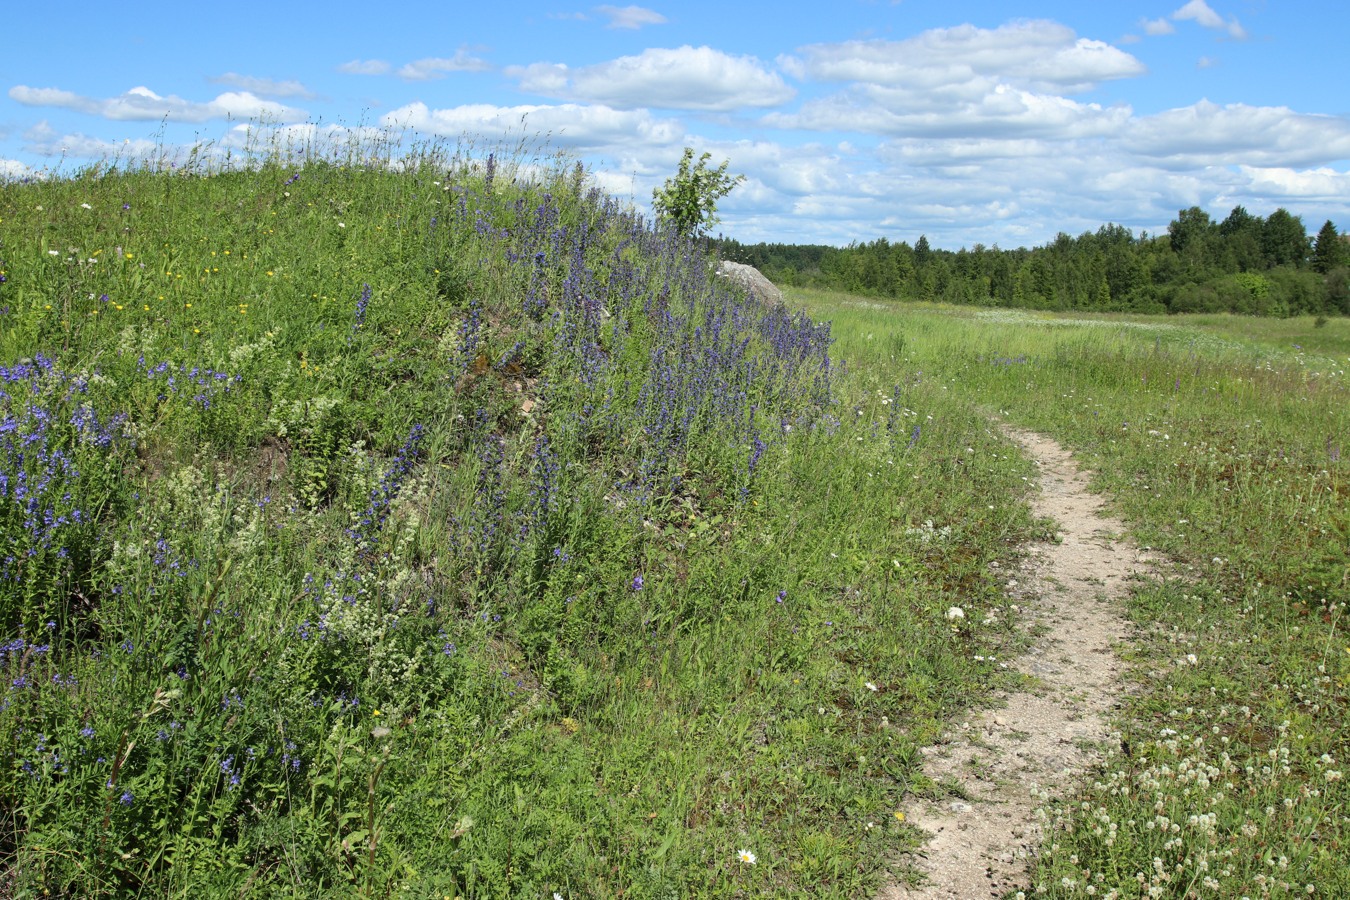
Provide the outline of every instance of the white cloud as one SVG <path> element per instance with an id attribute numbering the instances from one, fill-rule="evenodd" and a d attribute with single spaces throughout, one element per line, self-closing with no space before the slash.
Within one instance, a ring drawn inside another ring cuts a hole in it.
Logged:
<path id="1" fill-rule="evenodd" d="M 991 138 L 897 137 L 863 149 L 843 144 L 794 146 L 768 141 L 706 141 L 695 135 L 682 135 L 676 143 L 625 148 L 623 161 L 603 167 L 622 195 L 645 201 L 653 187 L 672 172 L 683 143 L 731 160 L 731 169 L 748 177 L 720 206 L 726 233 L 748 244 L 759 240 L 841 244 L 883 236 L 912 242 L 922 233 L 936 246 L 953 249 L 978 243 L 1008 247 L 1045 243 L 1060 231 L 1075 235 L 1113 221 L 1137 231 L 1161 232 L 1180 209 L 1195 205 L 1222 212 L 1239 202 L 1258 212 L 1286 204 L 1297 213 L 1321 201 L 1328 211 L 1304 215 L 1307 220 L 1335 217 L 1336 203 L 1343 209 L 1350 175 L 1329 170 L 1212 164 L 1200 160 L 1181 161 L 1138 154 L 1112 136 Z M 1309 196 L 1308 204 L 1297 203 L 1296 190 Z"/>
<path id="2" fill-rule="evenodd" d="M 851 83 L 839 94 L 807 101 L 797 112 L 768 114 L 762 124 L 780 128 L 890 135 L 966 137 L 1076 137 L 1111 134 L 1124 126 L 1131 114 L 1129 107 L 1080 103 L 1062 95 L 1092 88 L 1101 81 L 1139 76 L 1146 68 L 1132 55 L 1105 43 L 1077 37 L 1070 28 L 1048 21 L 1018 21 L 990 30 L 969 25 L 931 30 L 905 41 L 854 41 L 806 46 L 796 56 L 779 58 L 779 65 L 799 78 Z"/>
<path id="3" fill-rule="evenodd" d="M 536 136 L 552 145 L 582 151 L 593 151 L 629 147 L 635 144 L 668 145 L 678 143 L 684 133 L 678 122 L 657 119 L 644 110 L 626 111 L 600 106 L 565 104 L 554 106 L 529 105 L 506 107 L 477 104 L 434 110 L 417 101 L 382 116 L 381 124 L 387 127 L 408 127 L 426 133 L 446 137 L 480 137 L 490 141 L 523 136 Z"/>
<path id="4" fill-rule="evenodd" d="M 390 71 L 391 65 L 385 60 L 364 60 L 356 59 L 338 66 L 338 71 L 345 74 L 366 75 L 384 75 Z"/>
<path id="5" fill-rule="evenodd" d="M 0 181 L 11 179 L 17 179 L 34 176 L 35 172 L 30 167 L 20 161 L 0 158 Z"/>
<path id="6" fill-rule="evenodd" d="M 1192 20 L 1205 27 L 1222 29 L 1225 25 L 1223 19 L 1203 0 L 1190 0 L 1185 5 L 1175 11 L 1171 16 L 1177 20 Z"/>
<path id="7" fill-rule="evenodd" d="M 296 80 L 278 81 L 270 79 L 247 76 L 232 72 L 228 72 L 219 76 L 208 78 L 208 82 L 229 85 L 263 97 L 314 99 L 316 95 L 307 89 L 303 84 Z"/>
<path id="8" fill-rule="evenodd" d="M 451 72 L 481 72 L 491 68 L 487 62 L 470 54 L 467 50 L 460 48 L 452 58 L 425 58 L 408 63 L 398 70 L 397 75 L 404 80 L 416 81 L 438 79 Z"/>
<path id="9" fill-rule="evenodd" d="M 1326 167 L 1350 158 L 1350 119 L 1300 114 L 1284 108 L 1222 107 L 1204 103 L 1158 115 L 1138 116 L 1127 106 L 1103 107 L 1013 83 L 1005 76 L 981 76 L 977 59 L 970 72 L 976 84 L 964 83 L 940 66 L 922 71 L 903 70 L 889 83 L 855 81 L 833 96 L 810 100 L 797 111 L 769 113 L 763 124 L 815 129 L 847 137 L 848 143 L 795 147 L 771 141 L 706 143 L 694 136 L 681 140 L 730 163 L 748 179 L 721 204 L 726 232 L 747 243 L 759 240 L 841 244 L 883 236 L 912 242 L 924 233 L 935 246 L 954 248 L 978 243 L 1008 247 L 1045 243 L 1061 231 L 1076 235 L 1115 221 L 1137 232 L 1161 233 L 1179 209 L 1197 205 L 1222 213 L 1238 202 L 1265 213 L 1281 204 L 1318 222 L 1344 208 L 1350 192 L 1350 175 Z M 610 170 L 640 173 L 639 199 L 673 169 L 678 145 L 632 151 L 643 163 Z M 858 63 L 858 57 L 814 58 L 804 53 L 797 61 L 803 76 L 821 64 Z M 886 137 L 877 147 L 857 138 L 866 133 Z M 884 66 L 883 54 L 866 63 Z"/>
<path id="10" fill-rule="evenodd" d="M 1141 24 L 1145 33 L 1150 36 L 1161 36 L 1175 33 L 1175 27 L 1165 18 L 1151 20 L 1147 19 L 1142 20 Z"/>
<path id="11" fill-rule="evenodd" d="M 1147 70 L 1134 56 L 1101 41 L 1077 38 L 1073 30 L 1052 21 L 1016 21 L 991 30 L 968 25 L 932 30 L 900 42 L 877 40 L 810 45 L 799 50 L 801 57 L 779 60 L 786 70 L 798 77 L 829 81 L 859 82 L 909 88 L 922 92 L 936 89 L 944 93 L 985 93 L 993 83 L 1073 91 L 1087 90 L 1102 81 L 1140 76 Z"/>
<path id="12" fill-rule="evenodd" d="M 650 191 L 640 195 L 637 189 L 637 180 L 634 174 L 617 171 L 594 171 L 592 176 L 597 186 L 607 194 L 620 198 L 645 201 L 650 195 Z"/>
<path id="13" fill-rule="evenodd" d="M 32 141 L 48 139 L 55 136 L 55 131 L 46 119 L 39 121 L 30 127 L 24 132 L 23 137 L 27 140 Z"/>
<path id="14" fill-rule="evenodd" d="M 1028 160 L 1052 158 L 1061 151 L 1061 145 L 1049 141 L 1033 139 L 960 138 L 956 139 L 908 139 L 892 142 L 883 147 L 880 154 L 884 159 L 909 166 L 940 169 L 953 166 L 967 167 L 1010 159 Z"/>
<path id="15" fill-rule="evenodd" d="M 1172 20 L 1182 21 L 1191 20 L 1204 27 L 1225 32 L 1231 37 L 1239 40 L 1247 38 L 1248 34 L 1235 17 L 1230 20 L 1226 21 L 1203 0 L 1190 0 L 1171 15 Z"/>
<path id="16" fill-rule="evenodd" d="M 649 25 L 665 24 L 668 20 L 662 15 L 652 10 L 633 5 L 627 6 L 622 8 L 609 5 L 596 6 L 595 11 L 608 18 L 607 28 L 616 29 L 637 29 Z"/>
<path id="17" fill-rule="evenodd" d="M 795 146 L 788 146 L 766 141 L 702 142 L 697 142 L 698 150 L 712 153 L 714 161 L 731 160 L 733 173 L 751 173 L 747 184 L 737 188 L 734 195 L 743 203 L 748 193 L 761 190 L 763 199 L 777 194 L 799 196 L 817 193 L 827 195 L 836 192 L 850 193 L 848 170 L 842 163 L 842 153 L 836 148 L 817 143 Z M 662 178 L 677 166 L 678 153 L 661 160 Z"/>
<path id="18" fill-rule="evenodd" d="M 1262 168 L 1239 165 L 1238 171 L 1246 179 L 1248 191 L 1252 194 L 1270 199 L 1273 204 L 1282 201 L 1318 201 L 1344 208 L 1345 198 L 1350 195 L 1350 174 L 1323 167 L 1309 170 L 1299 170 L 1281 167 Z M 1305 222 L 1315 228 L 1317 223 Z"/>
<path id="19" fill-rule="evenodd" d="M 1306 117 L 1313 122 L 1296 122 L 1287 111 L 1245 119 L 1252 140 L 1228 157 L 1213 157 L 1212 145 L 1224 143 L 1217 133 L 1190 151 L 1190 156 L 1149 155 L 1188 149 L 1161 145 L 1164 140 L 1180 141 L 1196 123 L 1182 118 L 1162 124 L 1152 117 L 1122 121 L 1117 134 L 1134 136 L 1145 126 L 1159 146 L 1130 146 L 1116 135 L 1065 137 L 916 137 L 901 135 L 859 153 L 819 147 L 801 150 L 765 143 L 709 146 L 718 160 L 725 154 L 748 179 L 724 204 L 725 231 L 743 241 L 766 240 L 840 244 L 882 236 L 912 242 L 922 233 L 936 246 L 954 248 L 980 243 L 1007 247 L 1044 243 L 1060 231 L 1075 235 L 1113 221 L 1137 231 L 1161 232 L 1179 209 L 1194 205 L 1223 212 L 1238 202 L 1260 211 L 1287 204 L 1295 213 L 1321 202 L 1327 212 L 1309 213 L 1309 221 L 1335 215 L 1350 194 L 1350 175 L 1327 168 L 1308 171 L 1299 161 L 1280 166 L 1264 162 L 1286 151 L 1259 145 L 1267 126 L 1327 129 L 1329 117 Z M 1331 140 L 1336 153 L 1334 132 L 1303 132 L 1302 140 Z M 1227 126 L 1238 132 L 1245 127 L 1235 121 Z M 1248 165 L 1233 162 L 1245 156 L 1253 161 Z"/>
<path id="20" fill-rule="evenodd" d="M 1302 167 L 1323 165 L 1350 158 L 1350 120 L 1340 117 L 1298 113 L 1286 107 L 1258 107 L 1241 104 L 1221 106 L 1207 101 L 1137 119 L 1126 134 L 1122 145 L 1129 151 L 1174 167 L 1245 165 L 1269 167 Z"/>
<path id="21" fill-rule="evenodd" d="M 627 56 L 595 65 L 572 69 L 562 64 L 542 63 L 508 69 L 506 73 L 518 79 L 521 89 L 550 97 L 598 103 L 617 109 L 655 108 L 727 111 L 748 107 L 770 107 L 789 101 L 796 93 L 777 73 L 767 69 L 760 60 L 749 56 L 732 56 L 705 46 L 695 48 L 688 45 L 673 49 L 650 48 L 635 56 Z"/>
<path id="22" fill-rule="evenodd" d="M 257 118 L 281 121 L 290 121 L 308 117 L 305 112 L 272 101 L 264 100 L 249 92 L 226 92 L 207 102 L 192 102 L 173 95 L 164 98 L 143 86 L 134 88 L 119 96 L 105 99 L 89 98 L 56 88 L 33 88 L 19 84 L 9 90 L 9 97 L 24 105 L 62 108 L 119 121 L 144 121 L 163 120 L 195 123 L 227 118 Z"/>
<path id="23" fill-rule="evenodd" d="M 882 232 L 896 239 L 912 240 L 924 232 L 935 245 L 953 248 L 978 244 L 1009 246 L 1044 242 L 1061 230 L 1075 235 L 1114 220 L 1130 227 L 1154 229 L 1173 215 L 1172 199 L 1195 192 L 1188 174 L 1170 173 L 1116 152 L 1105 142 L 1092 140 L 1068 142 L 1020 142 L 1004 147 L 987 142 L 943 141 L 914 142 L 904 138 L 884 145 L 878 156 L 881 166 L 870 178 L 880 194 L 870 210 L 872 221 L 885 226 Z"/>
<path id="24" fill-rule="evenodd" d="M 516 79 L 522 90 L 551 97 L 562 96 L 568 91 L 570 82 L 569 74 L 571 70 L 564 64 L 541 62 L 523 66 L 508 67 L 505 71 L 508 76 Z"/>
<path id="25" fill-rule="evenodd" d="M 1028 61 L 1010 71 L 1010 79 L 1016 81 L 1027 80 L 1034 85 L 1054 86 L 1067 91 L 1086 91 L 1095 87 L 1099 82 L 1140 76 L 1146 72 L 1144 65 L 1132 55 L 1101 41 L 1078 38 L 1072 45 L 1059 48 L 1049 55 Z"/>
<path id="26" fill-rule="evenodd" d="M 1064 97 L 1034 93 L 998 83 L 983 96 L 957 100 L 938 108 L 906 89 L 864 86 L 833 96 L 806 102 L 797 113 L 771 113 L 763 118 L 764 124 L 780 128 L 928 137 L 1040 137 L 1064 139 L 1089 136 L 1103 136 L 1119 132 L 1128 123 L 1131 113 L 1128 107 L 1080 103 Z"/>
<path id="27" fill-rule="evenodd" d="M 26 142 L 24 152 L 46 157 L 62 156 L 73 159 L 117 159 L 128 162 L 157 158 L 176 159 L 178 155 L 174 148 L 161 146 L 155 141 L 144 139 L 115 141 L 90 136 L 80 133 L 58 134 L 45 119 L 26 130 L 23 137 Z"/>
<path id="28" fill-rule="evenodd" d="M 33 88 L 23 85 L 17 85 L 9 90 L 8 95 L 21 104 L 32 106 L 48 106 L 75 109 L 82 112 L 95 112 L 97 108 L 97 101 L 89 100 L 69 91 L 53 88 Z"/>

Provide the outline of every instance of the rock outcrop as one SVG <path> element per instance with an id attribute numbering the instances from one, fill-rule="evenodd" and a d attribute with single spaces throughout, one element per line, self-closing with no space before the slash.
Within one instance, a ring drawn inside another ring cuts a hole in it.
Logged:
<path id="1" fill-rule="evenodd" d="M 757 269 L 753 266 L 722 260 L 718 265 L 716 275 L 726 278 L 743 288 L 761 303 L 770 306 L 784 303 L 783 293 Z"/>

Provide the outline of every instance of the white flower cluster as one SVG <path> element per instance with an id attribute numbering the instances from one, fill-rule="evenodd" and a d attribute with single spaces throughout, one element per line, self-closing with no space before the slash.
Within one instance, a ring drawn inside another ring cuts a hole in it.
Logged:
<path id="1" fill-rule="evenodd" d="M 913 537 L 917 537 L 922 545 L 927 545 L 944 542 L 952 536 L 952 526 L 946 525 L 937 528 L 930 518 L 919 526 L 906 528 L 905 535 Z"/>

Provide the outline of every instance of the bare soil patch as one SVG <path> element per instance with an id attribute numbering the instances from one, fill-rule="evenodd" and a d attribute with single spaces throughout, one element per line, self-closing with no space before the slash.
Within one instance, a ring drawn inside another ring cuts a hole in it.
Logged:
<path id="1" fill-rule="evenodd" d="M 1088 491 L 1088 481 L 1065 450 L 1046 436 L 1005 427 L 1004 432 L 1038 463 L 1040 493 L 1032 502 L 1035 515 L 1052 518 L 1058 525 L 1058 541 L 1032 545 L 1019 571 L 1008 572 L 1008 589 L 1030 612 L 1027 628 L 1039 633 L 1030 651 L 1009 663 L 1033 679 L 1029 690 L 1005 696 L 1006 706 L 977 712 L 956 724 L 945 742 L 924 749 L 926 776 L 948 789 L 941 800 L 914 799 L 903 810 L 907 820 L 931 836 L 908 863 L 922 872 L 923 880 L 913 887 L 890 884 L 880 894 L 881 899 L 996 898 L 1027 887 L 1028 861 L 1042 841 L 1042 824 L 1035 811 L 1049 798 L 1065 794 L 1115 738 L 1107 718 L 1124 693 L 1123 666 L 1115 648 L 1127 639 L 1127 625 L 1119 606 L 1131 580 L 1149 575 L 1154 560 L 1124 538 L 1124 524 L 1102 513 L 1102 500 Z"/>

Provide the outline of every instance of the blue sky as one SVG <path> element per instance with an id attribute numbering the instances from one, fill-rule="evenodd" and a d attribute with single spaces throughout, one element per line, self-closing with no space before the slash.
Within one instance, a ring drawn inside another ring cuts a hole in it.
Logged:
<path id="1" fill-rule="evenodd" d="M 1119 3 L 834 0 L 810 4 L 661 3 L 594 5 L 574 2 L 338 4 L 293 13 L 287 4 L 242 0 L 226 5 L 143 3 L 124 9 L 75 1 L 56 14 L 34 2 L 10 5 L 0 66 L 0 175 L 70 172 L 101 158 L 183 154 L 196 141 L 219 153 L 268 143 L 344 141 L 390 131 L 405 144 L 433 139 L 480 148 L 546 135 L 547 147 L 584 159 L 604 188 L 643 207 L 688 146 L 726 160 L 747 180 L 722 203 L 722 232 L 739 240 L 840 244 L 882 237 L 913 242 L 922 233 L 937 247 L 1033 245 L 1112 222 L 1160 232 L 1180 209 L 1197 204 L 1219 219 L 1237 204 L 1260 216 L 1285 206 L 1314 233 L 1327 218 L 1350 231 L 1350 93 L 1344 89 L 1343 43 L 1350 34 L 1350 8 L 1338 3 L 1189 0 Z"/>

